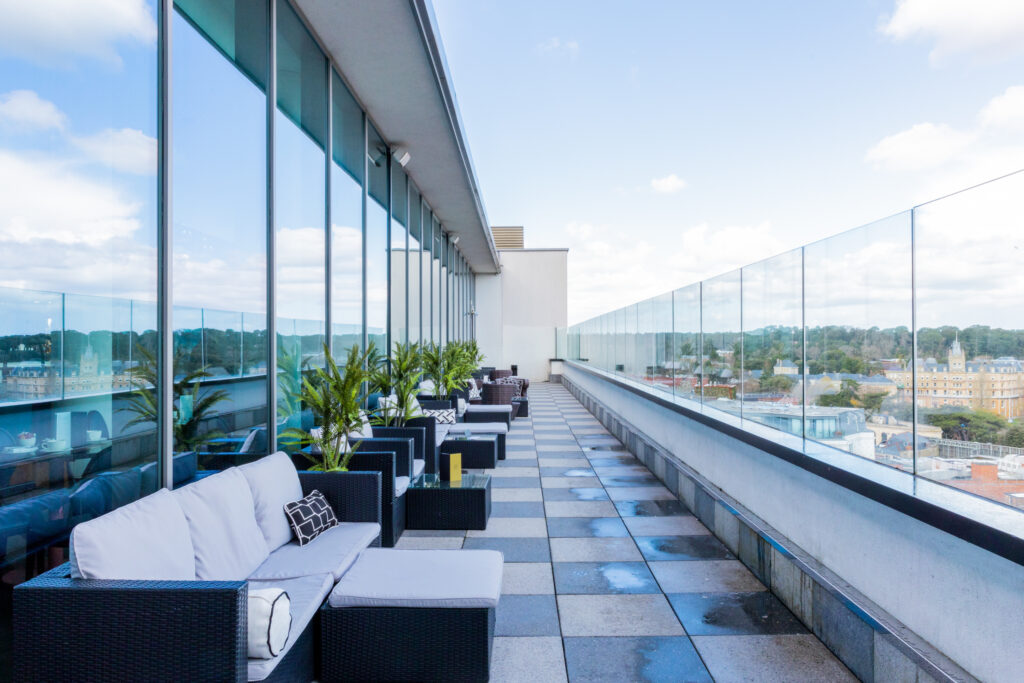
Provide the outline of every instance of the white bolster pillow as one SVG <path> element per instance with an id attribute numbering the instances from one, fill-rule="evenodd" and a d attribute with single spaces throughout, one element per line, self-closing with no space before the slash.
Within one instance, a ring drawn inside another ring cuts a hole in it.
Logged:
<path id="1" fill-rule="evenodd" d="M 248 590 L 248 658 L 270 659 L 280 654 L 287 642 L 291 628 L 290 598 L 285 590 L 273 588 L 253 590 Z"/>

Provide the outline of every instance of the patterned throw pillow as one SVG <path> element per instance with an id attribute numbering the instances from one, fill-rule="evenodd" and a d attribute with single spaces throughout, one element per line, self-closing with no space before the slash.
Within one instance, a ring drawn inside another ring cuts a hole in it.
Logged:
<path id="1" fill-rule="evenodd" d="M 333 510 L 323 495 L 318 490 L 314 490 L 300 500 L 289 503 L 284 506 L 284 511 L 300 546 L 306 545 L 326 530 L 338 525 L 338 521 Z"/>
<path id="2" fill-rule="evenodd" d="M 502 377 L 504 378 L 499 378 L 494 382 L 497 384 L 502 384 L 513 385 L 515 388 L 513 394 L 513 398 L 520 398 L 522 394 L 523 380 L 517 377 Z"/>
<path id="3" fill-rule="evenodd" d="M 424 409 L 422 413 L 426 416 L 433 416 L 438 424 L 456 424 L 456 409 Z"/>

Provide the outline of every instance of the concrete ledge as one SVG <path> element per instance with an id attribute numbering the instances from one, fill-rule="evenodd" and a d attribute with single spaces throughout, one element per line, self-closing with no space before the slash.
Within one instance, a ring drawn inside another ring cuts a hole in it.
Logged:
<path id="1" fill-rule="evenodd" d="M 864 595 L 682 461 L 679 457 L 660 445 L 572 379 L 571 370 L 558 379 L 613 434 L 665 484 L 805 625 L 861 680 L 885 682 L 975 681 L 975 678 Z M 1008 673 L 1006 679 L 1016 678 Z"/>

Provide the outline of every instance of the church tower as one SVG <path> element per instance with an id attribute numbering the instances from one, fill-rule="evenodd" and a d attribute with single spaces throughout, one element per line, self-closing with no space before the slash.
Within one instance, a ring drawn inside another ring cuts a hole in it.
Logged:
<path id="1" fill-rule="evenodd" d="M 958 339 L 958 332 L 956 337 L 950 348 L 948 356 L 949 372 L 964 372 L 966 367 L 966 356 Z"/>

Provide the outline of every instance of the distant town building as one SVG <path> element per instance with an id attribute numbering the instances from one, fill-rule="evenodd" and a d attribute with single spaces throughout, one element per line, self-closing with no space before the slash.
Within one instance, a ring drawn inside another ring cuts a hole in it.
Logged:
<path id="1" fill-rule="evenodd" d="M 990 411 L 1008 419 L 1024 416 L 1024 363 L 1014 358 L 978 359 L 967 361 L 965 352 L 957 337 L 950 348 L 946 364 L 940 364 L 934 357 L 916 362 L 918 381 L 917 392 L 918 406 L 925 408 L 940 408 L 949 406 Z M 912 369 L 906 368 L 884 372 L 902 391 L 910 392 L 912 388 Z"/>

